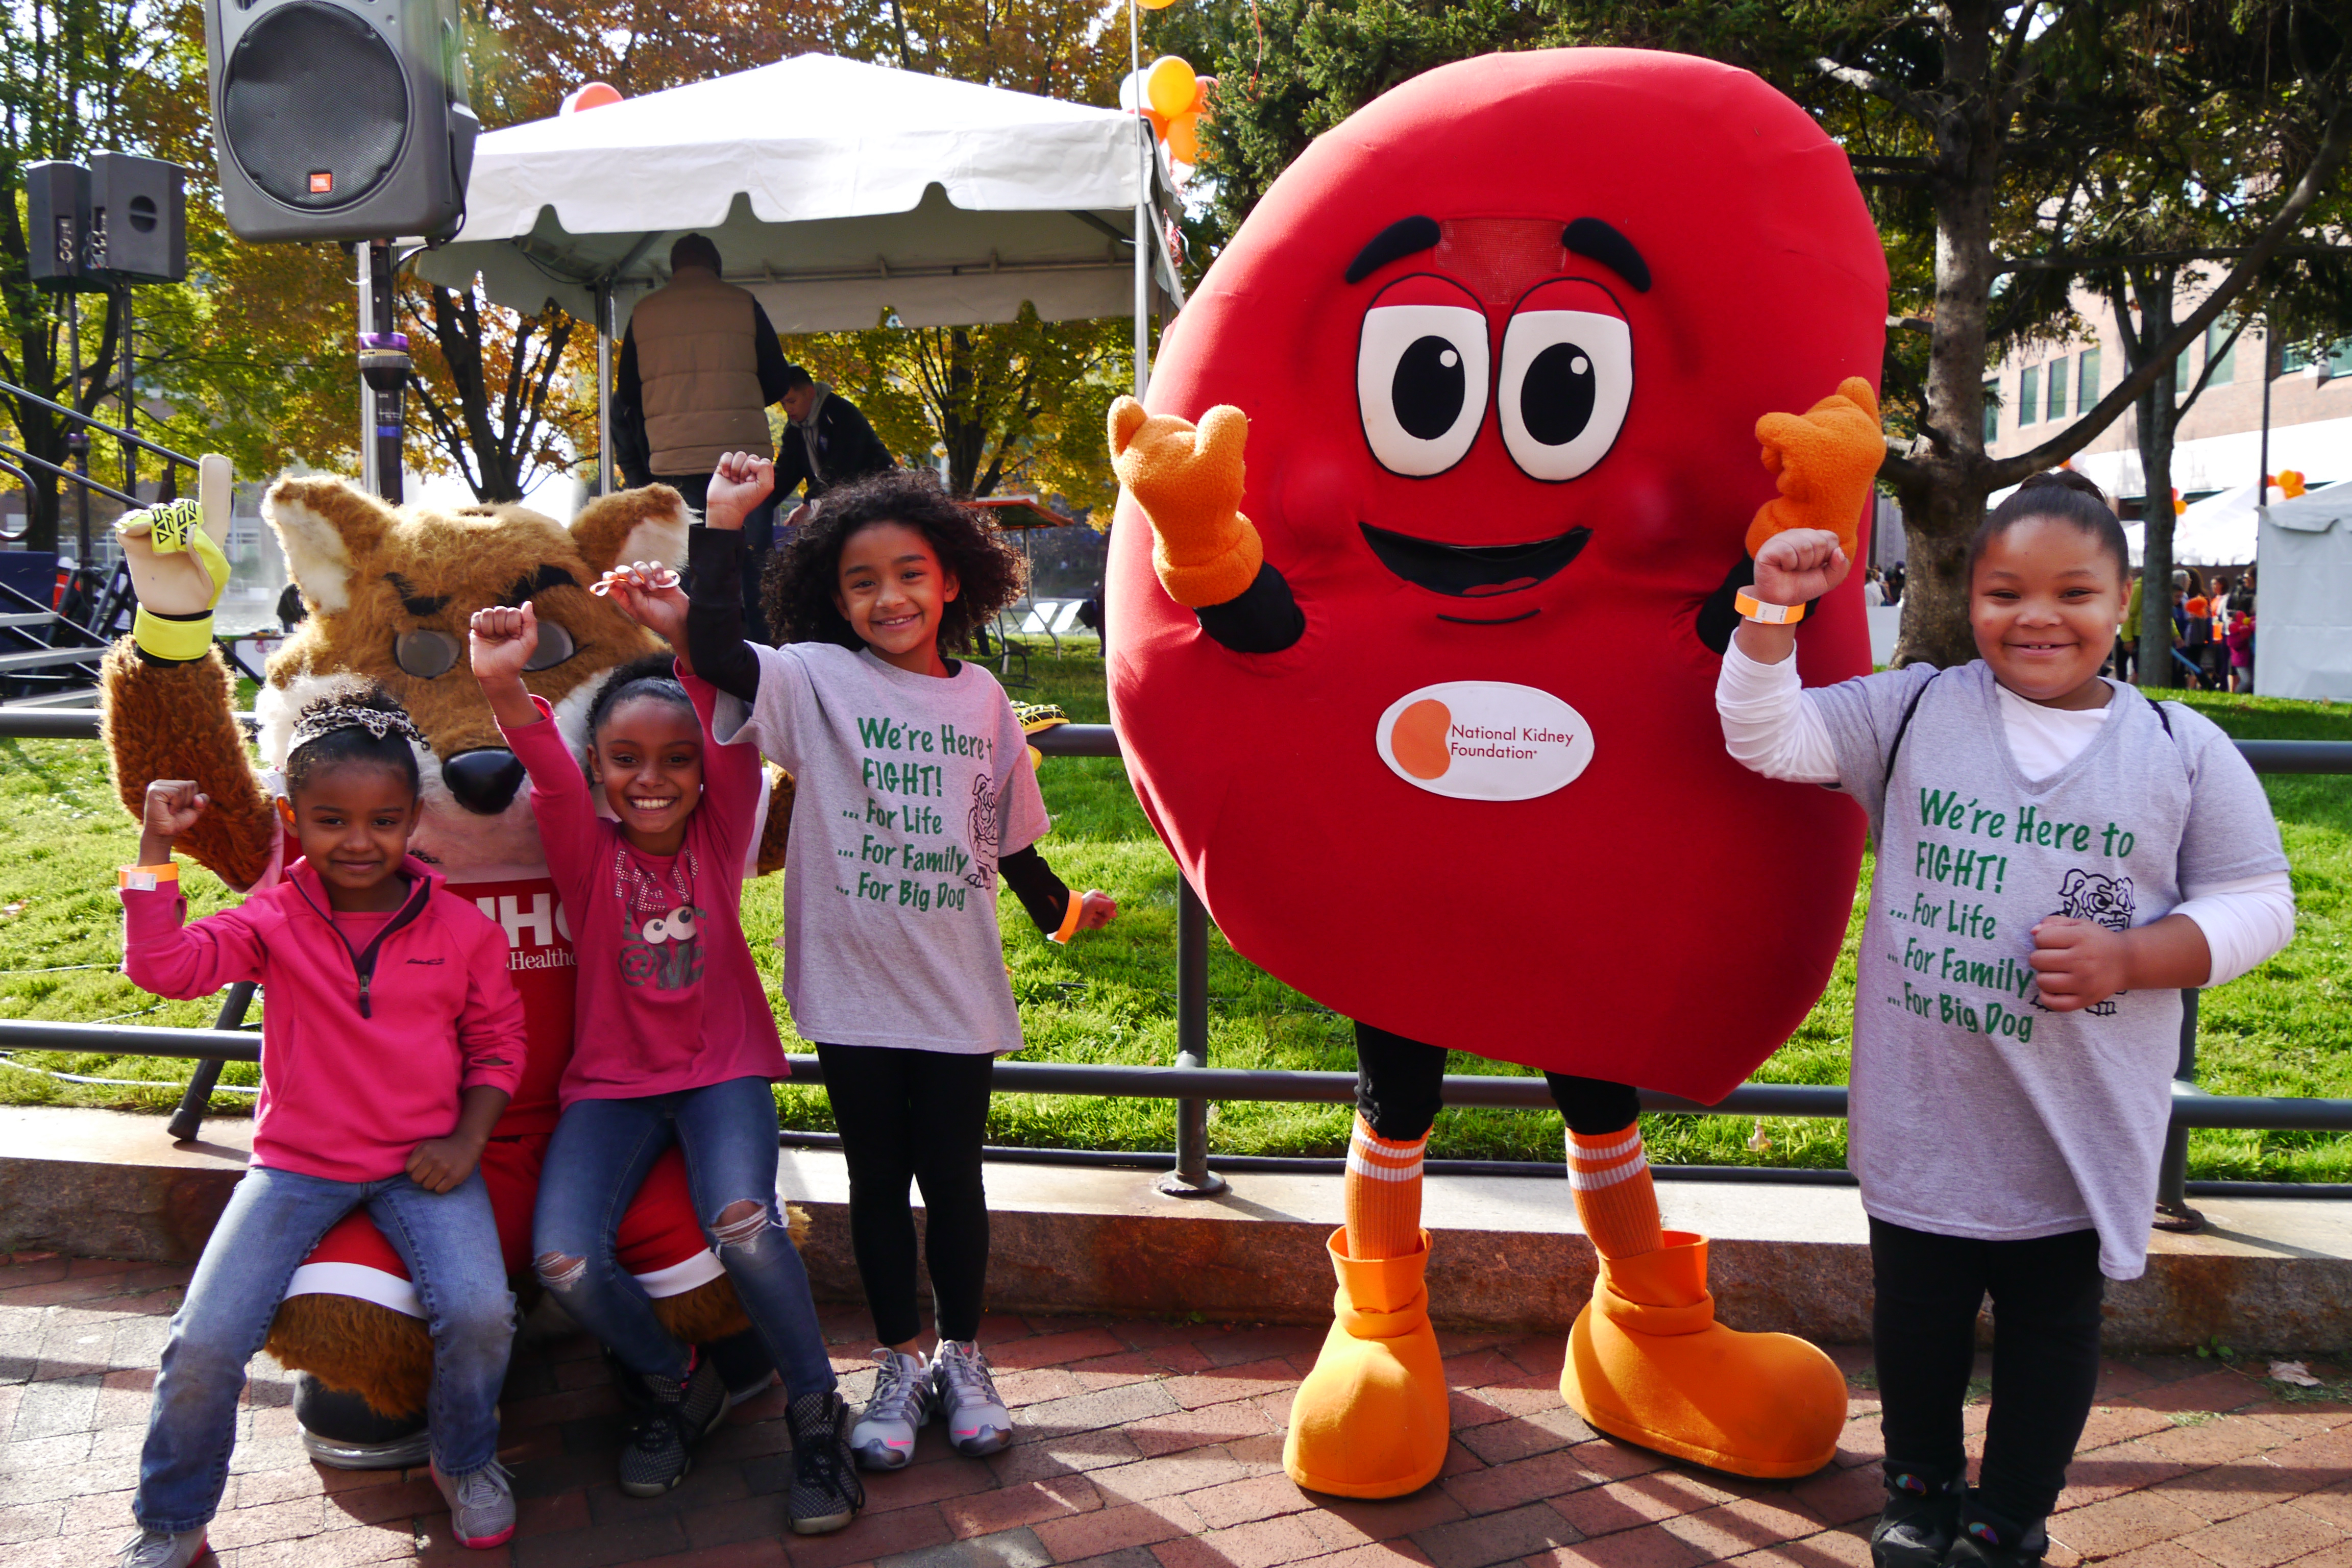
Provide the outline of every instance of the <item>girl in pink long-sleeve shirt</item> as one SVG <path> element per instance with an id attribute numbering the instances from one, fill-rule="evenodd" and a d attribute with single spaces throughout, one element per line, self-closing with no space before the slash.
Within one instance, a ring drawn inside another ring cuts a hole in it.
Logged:
<path id="1" fill-rule="evenodd" d="M 817 1535 L 847 1527 L 865 1500 L 845 1437 L 846 1419 L 803 1269 L 776 1202 L 777 1138 L 772 1083 L 787 1071 L 773 1016 L 740 924 L 741 885 L 766 790 L 756 750 L 718 745 L 709 733 L 716 695 L 682 657 L 622 666 L 598 690 L 586 715 L 593 790 L 547 706 L 522 680 L 538 641 L 535 611 L 528 605 L 480 611 L 472 619 L 472 667 L 513 753 L 530 773 L 533 813 L 578 955 L 575 1051 L 562 1086 L 563 1112 L 547 1154 L 534 1220 L 534 1268 L 551 1294 L 639 1377 L 651 1400 L 620 1459 L 620 1488 L 631 1496 L 659 1497 L 686 1476 L 693 1447 L 724 1417 L 727 1393 L 716 1364 L 671 1335 L 616 1256 L 616 1223 L 654 1163 L 674 1142 L 682 1148 L 697 1215 L 785 1384 L 795 1467 L 785 1510 L 793 1532 Z M 683 647 L 686 596 L 649 573 L 625 568 L 603 584 L 624 612 Z"/>
<path id="2" fill-rule="evenodd" d="M 208 1241 L 163 1350 L 133 1510 L 142 1527 L 123 1558 L 144 1568 L 182 1568 L 199 1554 L 224 1488 L 247 1362 L 260 1347 L 292 1273 L 330 1227 L 363 1205 L 407 1264 L 424 1302 L 435 1352 L 429 1406 L 434 1475 L 451 1504 L 455 1534 L 465 1546 L 491 1548 L 512 1535 L 515 1510 L 505 1471 L 496 1462 L 496 1401 L 507 1365 L 513 1307 L 478 1156 L 525 1066 L 525 1032 L 502 930 L 405 850 L 418 818 L 418 732 L 391 698 L 374 692 L 316 702 L 296 718 L 279 813 L 301 852 L 282 880 L 233 909 L 185 924 L 173 842 L 202 816 L 208 801 L 190 781 L 150 784 L 138 864 L 122 871 L 127 975 L 156 994 L 194 998 L 243 980 L 266 984 L 262 1077 L 251 1163 Z"/>

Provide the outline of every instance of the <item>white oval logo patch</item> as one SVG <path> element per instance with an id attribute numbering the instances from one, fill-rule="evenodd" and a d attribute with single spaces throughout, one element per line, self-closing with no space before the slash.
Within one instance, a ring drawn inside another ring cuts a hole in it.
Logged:
<path id="1" fill-rule="evenodd" d="M 1591 727 L 1579 712 L 1557 696 L 1532 687 L 1496 681 L 1456 681 L 1425 687 L 1400 698 L 1381 715 L 1375 742 L 1382 761 L 1402 779 L 1426 791 L 1456 798 L 1512 801 L 1538 798 L 1570 784 L 1584 771 L 1595 751 Z"/>

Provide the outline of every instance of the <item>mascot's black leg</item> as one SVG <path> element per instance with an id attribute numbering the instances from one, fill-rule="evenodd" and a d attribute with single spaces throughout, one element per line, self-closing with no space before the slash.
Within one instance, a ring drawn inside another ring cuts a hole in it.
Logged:
<path id="1" fill-rule="evenodd" d="M 701 1347 L 716 1363 L 728 1393 L 729 1406 L 745 1402 L 765 1391 L 774 1381 L 775 1368 L 756 1330 L 748 1328 L 730 1336 L 709 1342 Z M 650 1401 L 642 1380 L 606 1348 L 602 1352 L 617 1392 L 634 1408 L 644 1408 Z"/>
<path id="2" fill-rule="evenodd" d="M 331 1389 L 306 1371 L 296 1376 L 294 1408 L 302 1431 L 304 1448 L 314 1461 L 331 1468 L 352 1469 L 395 1469 L 424 1466 L 429 1458 L 429 1437 L 424 1411 L 398 1418 L 377 1415 L 359 1394 Z"/>

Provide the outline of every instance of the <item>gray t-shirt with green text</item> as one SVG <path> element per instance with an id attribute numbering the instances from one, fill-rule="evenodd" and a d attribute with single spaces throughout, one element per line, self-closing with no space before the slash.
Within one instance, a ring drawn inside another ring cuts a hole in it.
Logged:
<path id="1" fill-rule="evenodd" d="M 761 673 L 754 703 L 721 694 L 713 731 L 721 743 L 751 743 L 796 777 L 784 881 L 784 991 L 797 1032 L 809 1041 L 977 1054 L 1020 1049 L 1021 1025 L 1009 986 L 997 918 L 997 860 L 1033 844 L 1049 826 L 1025 736 L 1000 684 L 981 666 L 965 660 L 947 678 L 902 671 L 866 651 L 808 642 L 756 649 Z"/>
<path id="2" fill-rule="evenodd" d="M 2104 728 L 2074 761 L 2045 780 L 2028 782 L 2011 757 L 1990 669 L 1980 661 L 1944 671 L 1918 665 L 1808 692 L 1828 724 L 1843 787 L 1868 811 L 1877 857 L 1856 982 L 1849 1160 L 1873 1216 L 1917 1230 L 1982 1239 L 2025 1239 L 2095 1227 L 2105 1275 L 2126 1280 L 2143 1272 L 2183 1009 L 2179 990 L 2125 992 L 2086 1009 L 2059 1014 L 2041 1005 L 2030 963 L 2032 927 L 2046 915 L 2069 914 L 2122 931 L 2160 919 L 2183 900 L 2182 889 L 2285 869 L 2278 830 L 2257 777 L 2219 727 L 2179 703 L 2158 709 L 2128 686 L 2114 690 Z"/>

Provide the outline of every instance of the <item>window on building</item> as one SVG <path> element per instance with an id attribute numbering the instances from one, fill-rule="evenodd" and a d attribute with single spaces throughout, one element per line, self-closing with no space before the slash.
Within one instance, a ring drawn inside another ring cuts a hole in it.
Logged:
<path id="1" fill-rule="evenodd" d="M 2078 414 L 2095 407 L 2101 396 L 2101 350 L 2094 347 L 2083 351 L 2078 359 L 2075 405 Z"/>
<path id="2" fill-rule="evenodd" d="M 2312 364 L 2316 357 L 2313 345 L 2305 343 L 2285 345 L 2281 352 L 2280 373 L 2284 374 L 2300 371 Z M 2336 340 L 2325 350 L 2332 375 L 2344 375 L 2352 372 L 2352 337 Z"/>
<path id="3" fill-rule="evenodd" d="M 2217 386 L 2231 384 L 2234 377 L 2234 362 L 2236 344 L 2232 335 L 2237 330 L 2235 322 L 2225 317 L 2209 325 L 2205 340 L 2207 363 L 2210 368 L 2208 384 Z"/>
<path id="4" fill-rule="evenodd" d="M 2067 395 L 2069 388 L 2068 362 L 2063 356 L 2048 363 L 2047 370 L 2047 384 L 2044 417 L 2052 422 L 2067 417 Z"/>
<path id="5" fill-rule="evenodd" d="M 1983 384 L 1983 441 L 1988 447 L 1998 440 L 2000 432 L 2000 383 L 1996 381 L 1986 381 Z"/>
<path id="6" fill-rule="evenodd" d="M 2184 350 L 2178 357 L 2174 370 L 2176 401 L 2185 396 L 2194 383 L 2195 374 L 2191 351 Z"/>
<path id="7" fill-rule="evenodd" d="M 2021 426 L 2036 422 L 2039 417 L 2040 366 L 2028 366 L 2021 371 L 2020 384 L 2020 407 L 2019 423 Z"/>

